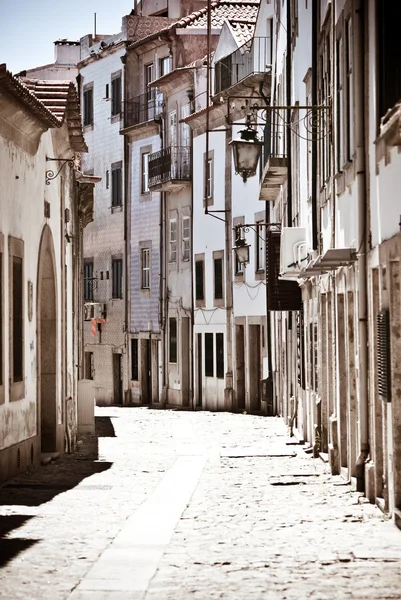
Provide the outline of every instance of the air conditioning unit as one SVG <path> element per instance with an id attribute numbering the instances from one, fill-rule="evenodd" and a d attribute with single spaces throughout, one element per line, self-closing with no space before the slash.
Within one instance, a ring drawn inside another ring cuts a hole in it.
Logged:
<path id="1" fill-rule="evenodd" d="M 296 280 L 300 275 L 301 269 L 305 267 L 307 263 L 309 255 L 309 245 L 307 241 L 306 228 L 302 227 L 283 227 L 281 231 L 280 246 L 280 271 L 279 278 L 286 280 Z"/>
<path id="2" fill-rule="evenodd" d="M 89 321 L 92 319 L 96 318 L 100 318 L 100 306 L 102 306 L 98 303 L 85 303 L 84 306 L 84 319 L 85 321 Z"/>

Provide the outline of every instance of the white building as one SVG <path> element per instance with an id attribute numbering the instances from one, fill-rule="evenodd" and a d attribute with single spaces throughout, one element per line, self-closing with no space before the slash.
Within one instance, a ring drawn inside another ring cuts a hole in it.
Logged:
<path id="1" fill-rule="evenodd" d="M 70 450 L 74 447 L 77 422 L 76 414 L 77 384 L 79 369 L 82 320 L 80 314 L 80 265 L 82 229 L 91 217 L 91 199 L 81 193 L 79 181 L 79 152 L 86 150 L 81 128 L 78 96 L 72 82 L 23 80 L 12 76 L 2 64 L 0 70 L 1 107 L 0 128 L 0 161 L 2 165 L 2 177 L 0 183 L 0 208 L 2 217 L 0 227 L 0 474 L 2 480 L 39 462 L 42 453 L 63 453 L 65 446 Z"/>

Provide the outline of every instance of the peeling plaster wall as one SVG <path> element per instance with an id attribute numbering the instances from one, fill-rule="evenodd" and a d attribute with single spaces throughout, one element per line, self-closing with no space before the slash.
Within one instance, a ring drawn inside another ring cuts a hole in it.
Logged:
<path id="1" fill-rule="evenodd" d="M 4 351 L 4 403 L 0 405 L 0 451 L 34 436 L 38 433 L 37 413 L 37 293 L 38 255 L 42 230 L 47 222 L 52 232 L 55 254 L 57 314 L 60 314 L 60 179 L 53 181 L 50 186 L 45 185 L 45 174 L 50 165 L 45 156 L 54 156 L 55 152 L 51 132 L 47 131 L 41 135 L 38 151 L 33 155 L 3 136 L 0 136 L 0 163 L 2 167 L 2 176 L 0 180 L 0 232 L 4 237 L 3 273 L 4 313 L 3 347 Z M 24 240 L 23 279 L 23 317 L 24 355 L 23 396 L 21 400 L 10 401 L 9 373 L 10 369 L 9 351 L 10 325 L 8 318 L 9 312 L 9 259 L 8 242 L 9 236 Z M 60 341 L 61 325 L 58 319 L 57 382 L 57 407 L 58 423 L 62 423 L 61 378 L 61 354 Z M 32 282 L 33 287 L 32 310 L 32 321 L 28 317 L 28 282 Z M 51 216 L 48 220 L 44 216 L 44 200 L 50 203 Z M 0 112 L 4 113 L 2 109 L 3 102 L 0 102 Z M 38 133 L 32 130 L 31 135 Z"/>

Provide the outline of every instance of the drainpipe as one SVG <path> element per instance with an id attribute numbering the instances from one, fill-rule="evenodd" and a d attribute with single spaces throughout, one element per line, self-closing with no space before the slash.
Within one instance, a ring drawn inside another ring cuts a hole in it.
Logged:
<path id="1" fill-rule="evenodd" d="M 123 149 L 124 195 L 124 241 L 125 251 L 124 294 L 124 328 L 125 350 L 125 366 L 124 371 L 126 375 L 127 388 L 125 391 L 125 402 L 131 402 L 129 379 L 130 381 L 129 369 L 131 352 L 129 339 L 130 327 L 130 304 L 131 300 L 129 287 L 130 283 L 130 279 L 129 275 L 131 262 L 130 249 L 131 249 L 130 204 L 131 197 L 130 190 L 131 177 L 130 176 L 130 147 L 127 136 L 123 135 Z M 120 58 L 123 65 L 123 81 L 124 105 L 123 119 L 125 119 L 125 111 L 128 98 L 127 71 L 126 67 L 127 53 Z"/>
<path id="2" fill-rule="evenodd" d="M 364 93 L 364 49 L 364 0 L 357 0 L 354 19 L 355 27 L 354 33 L 355 81 L 355 127 L 356 149 L 356 171 L 358 198 L 358 271 L 357 275 L 358 287 L 358 322 L 359 344 L 359 359 L 358 363 L 359 371 L 358 385 L 359 417 L 358 425 L 359 429 L 360 453 L 357 459 L 355 472 L 357 481 L 357 491 L 364 492 L 365 488 L 365 464 L 369 454 L 368 423 L 368 398 L 367 391 L 368 369 L 367 336 L 367 262 L 366 258 L 367 244 L 366 225 L 367 227 L 366 196 L 365 149 L 364 140 L 364 108 L 365 104 Z"/>
<path id="3" fill-rule="evenodd" d="M 286 26 L 287 30 L 286 35 L 286 100 L 287 107 L 286 113 L 286 119 L 288 124 L 286 133 L 287 151 L 287 226 L 292 228 L 292 148 L 291 129 L 290 124 L 292 115 L 292 111 L 290 107 L 292 104 L 292 31 L 291 8 L 291 2 L 287 0 Z M 287 378 L 288 386 L 287 390 L 288 404 L 288 413 L 291 412 L 291 398 L 294 394 L 293 367 L 293 315 L 292 311 L 288 311 L 288 318 L 287 322 L 288 334 L 288 345 L 286 354 L 287 358 Z"/>

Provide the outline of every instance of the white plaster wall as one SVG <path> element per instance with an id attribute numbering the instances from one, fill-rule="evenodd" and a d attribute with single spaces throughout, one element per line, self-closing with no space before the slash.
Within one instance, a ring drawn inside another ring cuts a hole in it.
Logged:
<path id="1" fill-rule="evenodd" d="M 46 222 L 52 231 L 55 255 L 56 285 L 58 351 L 57 356 L 57 423 L 62 422 L 61 376 L 61 353 L 60 342 L 61 338 L 60 251 L 60 178 L 45 186 L 45 174 L 50 165 L 44 157 L 55 155 L 51 131 L 43 133 L 37 154 L 32 157 L 13 143 L 0 136 L 0 163 L 2 167 L 2 176 L 0 180 L 0 211 L 1 217 L 0 230 L 4 237 L 4 344 L 5 354 L 4 367 L 5 403 L 0 406 L 0 450 L 36 435 L 37 431 L 37 350 L 36 346 L 37 338 L 37 288 L 38 256 L 42 232 Z M 7 317 L 9 313 L 9 272 L 8 235 L 24 240 L 24 266 L 23 277 L 24 309 L 24 379 L 25 393 L 23 399 L 11 402 L 8 375 L 10 366 L 8 344 L 10 323 Z M 28 281 L 33 282 L 33 317 L 31 323 L 28 319 Z M 49 219 L 44 218 L 44 200 L 49 201 L 51 208 L 51 215 Z"/>
<path id="2" fill-rule="evenodd" d="M 209 215 L 205 214 L 203 203 L 204 193 L 204 155 L 206 148 L 205 135 L 201 135 L 193 139 L 193 195 L 194 229 L 193 250 L 194 254 L 205 254 L 205 307 L 194 309 L 194 334 L 195 340 L 198 333 L 224 333 L 225 351 L 226 351 L 227 338 L 226 331 L 226 312 L 224 307 L 215 307 L 213 300 L 213 251 L 224 250 L 225 246 L 225 233 L 224 222 Z M 225 133 L 211 132 L 209 136 L 209 150 L 214 152 L 214 203 L 208 210 L 224 210 L 225 194 Z M 225 380 L 203 376 L 203 406 L 211 410 L 224 409 L 224 396 Z M 202 368 L 204 373 L 204 336 L 203 334 L 202 349 Z M 216 216 L 224 217 L 224 213 L 216 213 Z"/>

